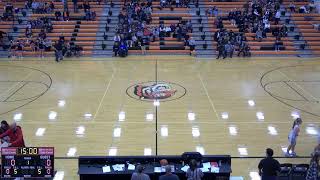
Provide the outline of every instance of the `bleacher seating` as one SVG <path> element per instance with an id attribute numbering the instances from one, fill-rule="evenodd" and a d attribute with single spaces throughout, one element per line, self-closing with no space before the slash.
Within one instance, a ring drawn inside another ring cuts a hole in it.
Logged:
<path id="1" fill-rule="evenodd" d="M 68 7 L 70 14 L 70 21 L 55 21 L 54 12 L 50 14 L 36 14 L 29 10 L 27 20 L 33 20 L 44 16 L 52 18 L 53 28 L 52 33 L 47 33 L 47 37 L 54 42 L 61 36 L 64 36 L 67 41 L 73 41 L 84 49 L 82 54 L 88 56 L 94 55 L 98 51 L 104 54 L 103 51 L 110 51 L 113 44 L 113 38 L 115 31 L 118 12 L 108 16 L 112 22 L 108 24 L 110 31 L 105 33 L 104 26 L 106 23 L 105 13 L 111 7 L 105 5 L 111 2 L 102 2 L 99 4 L 96 2 L 90 2 L 91 10 L 96 12 L 96 19 L 92 21 L 83 20 L 85 15 L 83 9 L 79 9 L 78 13 L 73 13 L 73 4 L 71 0 L 68 0 Z M 196 52 L 207 51 L 209 55 L 216 55 L 216 43 L 211 36 L 218 30 L 213 23 L 217 17 L 210 17 L 206 16 L 205 11 L 209 8 L 214 6 L 218 8 L 219 12 L 218 16 L 223 18 L 223 24 L 225 29 L 235 32 L 239 31 L 238 27 L 233 26 L 230 21 L 226 18 L 229 12 L 236 9 L 242 9 L 246 4 L 247 0 L 237 0 L 234 2 L 212 2 L 208 0 L 199 0 L 199 5 L 192 4 L 188 7 L 160 8 L 160 2 L 153 2 L 152 22 L 148 25 L 149 27 L 158 26 L 161 22 L 166 25 L 182 23 L 185 21 L 191 20 L 193 27 L 193 33 L 187 33 L 196 40 Z M 276 38 L 270 33 L 260 42 L 256 41 L 254 33 L 245 33 L 245 36 L 251 49 L 251 55 L 259 55 L 274 56 L 283 55 L 299 55 L 301 49 L 298 45 L 306 42 L 306 49 L 312 50 L 312 55 L 320 55 L 320 39 L 319 30 L 315 28 L 314 24 L 320 24 L 320 14 L 316 13 L 304 14 L 296 12 L 295 13 L 287 13 L 283 12 L 281 19 L 281 24 L 285 23 L 301 34 L 288 33 L 288 36 L 281 39 L 282 43 L 281 51 L 274 51 L 273 47 Z M 179 41 L 176 37 L 170 37 L 158 38 L 146 45 L 147 55 L 154 55 L 159 54 L 164 55 L 179 54 L 188 55 L 190 51 L 189 47 L 183 41 Z M 24 33 L 25 23 L 20 25 L 16 22 L 6 21 L 0 21 L 0 30 L 4 32 L 12 31 L 13 27 L 18 27 L 20 34 L 14 36 L 15 39 L 25 39 Z M 37 56 L 37 52 L 32 52 L 31 47 L 24 47 L 24 56 Z M 63 11 L 64 7 L 63 2 L 54 2 L 55 11 Z M 290 0 L 284 0 L 281 9 L 289 12 L 289 8 Z M 120 9 L 124 4 L 124 0 L 116 0 L 112 2 Z M 24 8 L 24 1 L 14 2 L 14 8 Z M 141 54 L 140 48 L 133 48 L 129 50 L 129 54 Z M 306 0 L 295 3 L 297 11 L 300 6 L 310 3 Z M 0 13 L 2 13 L 7 0 L 0 3 Z M 41 29 L 33 29 L 33 36 L 37 36 Z M 104 50 L 100 46 L 105 43 L 108 47 Z M 108 36 L 103 40 L 102 33 L 104 33 Z M 45 53 L 53 56 L 53 51 Z M 278 26 L 271 23 L 271 28 Z M 200 15 L 195 11 L 201 11 Z M 85 0 L 77 2 L 80 4 Z M 52 1 L 46 0 L 48 3 Z M 201 23 L 198 22 L 201 18 Z"/>

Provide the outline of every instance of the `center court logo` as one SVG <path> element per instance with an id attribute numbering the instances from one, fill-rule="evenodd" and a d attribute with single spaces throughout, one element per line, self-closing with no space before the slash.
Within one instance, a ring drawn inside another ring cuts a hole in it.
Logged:
<path id="1" fill-rule="evenodd" d="M 148 82 L 144 82 L 132 85 L 131 86 L 127 88 L 126 92 L 129 97 L 139 100 L 146 101 L 152 101 L 156 100 L 165 101 L 170 101 L 178 99 L 182 97 L 186 94 L 186 89 L 182 86 L 178 84 L 169 82 L 160 81 L 156 82 L 154 81 L 150 81 Z"/>

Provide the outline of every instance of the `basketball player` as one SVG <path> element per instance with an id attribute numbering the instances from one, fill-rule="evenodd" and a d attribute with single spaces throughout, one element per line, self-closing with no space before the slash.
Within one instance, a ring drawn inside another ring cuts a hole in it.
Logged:
<path id="1" fill-rule="evenodd" d="M 300 131 L 300 125 L 302 124 L 302 120 L 301 118 L 297 118 L 294 122 L 291 130 L 288 137 L 289 143 L 289 145 L 287 149 L 286 156 L 296 156 L 295 150 L 296 142 L 298 136 Z M 291 149 L 292 153 L 290 155 L 290 151 Z"/>

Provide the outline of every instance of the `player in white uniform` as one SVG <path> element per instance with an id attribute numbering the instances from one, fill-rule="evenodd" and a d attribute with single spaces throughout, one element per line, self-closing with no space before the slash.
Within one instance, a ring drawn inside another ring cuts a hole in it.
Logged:
<path id="1" fill-rule="evenodd" d="M 298 136 L 300 131 L 300 125 L 302 124 L 302 120 L 301 118 L 297 118 L 294 122 L 291 130 L 288 137 L 289 143 L 289 145 L 287 149 L 286 156 L 296 156 L 295 150 L 296 142 Z M 290 155 L 290 150 L 292 151 Z"/>

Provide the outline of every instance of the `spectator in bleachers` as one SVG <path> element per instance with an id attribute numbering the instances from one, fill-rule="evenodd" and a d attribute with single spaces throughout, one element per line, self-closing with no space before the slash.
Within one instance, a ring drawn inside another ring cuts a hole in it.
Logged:
<path id="1" fill-rule="evenodd" d="M 280 10 L 277 10 L 275 14 L 275 25 L 279 25 L 278 24 L 280 20 L 281 14 Z"/>
<path id="2" fill-rule="evenodd" d="M 113 56 L 118 56 L 119 46 L 120 46 L 120 42 L 116 41 L 115 40 L 113 47 Z"/>
<path id="3" fill-rule="evenodd" d="M 62 52 L 64 48 L 63 45 L 63 41 L 61 41 L 61 39 L 58 41 L 56 41 L 54 46 L 53 46 L 55 50 L 55 58 L 56 62 L 58 62 L 62 60 L 63 60 L 63 56 Z"/>
<path id="4" fill-rule="evenodd" d="M 263 37 L 262 34 L 263 33 L 261 29 L 259 28 L 256 32 L 256 39 L 260 42 L 261 42 Z"/>
<path id="5" fill-rule="evenodd" d="M 193 32 L 193 29 L 191 21 L 192 20 L 188 20 L 186 24 L 187 31 L 191 33 Z"/>
<path id="6" fill-rule="evenodd" d="M 44 41 L 45 51 L 50 51 L 52 46 L 52 41 L 49 39 L 45 39 Z"/>
<path id="7" fill-rule="evenodd" d="M 223 57 L 224 51 L 224 45 L 222 43 L 218 43 L 217 46 L 218 55 L 216 59 L 219 59 L 222 55 Z"/>
<path id="8" fill-rule="evenodd" d="M 316 8 L 316 6 L 314 2 L 315 1 L 311 1 L 308 5 L 309 9 L 309 12 L 312 13 L 313 13 Z"/>
<path id="9" fill-rule="evenodd" d="M 19 59 L 23 58 L 23 54 L 24 42 L 21 40 L 17 40 L 17 44 L 16 47 L 17 45 L 16 52 L 17 56 Z"/>
<path id="10" fill-rule="evenodd" d="M 11 14 L 13 13 L 13 4 L 9 2 L 5 5 L 5 7 L 4 8 L 6 13 Z"/>
<path id="11" fill-rule="evenodd" d="M 5 32 L 0 30 L 0 46 L 3 47 L 4 47 L 4 34 L 8 34 Z"/>
<path id="12" fill-rule="evenodd" d="M 201 169 L 197 167 L 197 161 L 194 159 L 192 159 L 189 164 L 189 167 L 186 174 L 187 180 L 201 180 L 204 175 Z"/>
<path id="13" fill-rule="evenodd" d="M 234 45 L 230 43 L 232 42 L 228 41 L 224 46 L 224 55 L 223 59 L 225 59 L 228 55 L 231 59 L 232 58 L 234 50 Z"/>
<path id="14" fill-rule="evenodd" d="M 131 177 L 131 180 L 150 180 L 150 178 L 147 174 L 143 173 L 144 167 L 142 165 L 138 165 L 136 168 L 137 172 L 133 173 Z"/>
<path id="15" fill-rule="evenodd" d="M 283 24 L 280 30 L 280 33 L 281 37 L 286 37 L 288 33 L 288 29 L 286 25 L 284 24 Z"/>
<path id="16" fill-rule="evenodd" d="M 243 56 L 243 57 L 250 56 L 249 54 L 250 54 L 249 50 L 251 49 L 247 49 L 250 47 L 244 42 L 240 44 L 238 54 L 237 56 L 239 57 L 241 54 L 242 52 Z"/>
<path id="17" fill-rule="evenodd" d="M 320 152 L 313 152 L 312 155 L 310 162 L 309 168 L 307 172 L 306 179 L 307 180 L 317 180 L 319 176 L 318 177 L 319 167 L 319 158 Z"/>
<path id="18" fill-rule="evenodd" d="M 62 15 L 60 11 L 56 11 L 55 14 L 55 20 L 57 21 L 61 21 L 62 19 Z"/>
<path id="19" fill-rule="evenodd" d="M 188 44 L 190 48 L 190 55 L 192 55 L 194 50 L 195 50 L 196 42 L 193 38 L 192 36 L 188 41 Z"/>
<path id="20" fill-rule="evenodd" d="M 78 9 L 78 0 L 72 0 L 74 9 L 74 13 L 77 13 Z"/>
<path id="21" fill-rule="evenodd" d="M 275 51 L 280 51 L 280 46 L 281 48 L 282 43 L 280 39 L 280 37 L 277 37 L 274 44 L 275 48 Z"/>
<path id="22" fill-rule="evenodd" d="M 299 8 L 299 13 L 309 13 L 307 10 L 306 6 L 304 5 Z"/>
<path id="23" fill-rule="evenodd" d="M 278 172 L 280 172 L 281 168 L 280 167 L 280 163 L 272 157 L 273 155 L 273 150 L 269 148 L 267 148 L 266 151 L 266 155 L 267 157 L 261 160 L 258 166 L 259 172 L 260 177 L 261 175 L 261 180 L 276 180 Z"/>
<path id="24" fill-rule="evenodd" d="M 269 21 L 267 21 L 264 25 L 264 31 L 265 33 L 269 33 L 271 29 L 271 26 Z"/>
<path id="25" fill-rule="evenodd" d="M 63 12 L 63 20 L 65 21 L 69 21 L 70 17 L 70 14 L 68 10 L 67 10 Z"/>
<path id="26" fill-rule="evenodd" d="M 83 4 L 83 8 L 85 13 L 88 11 L 90 11 L 91 7 L 88 1 L 84 1 Z"/>
<path id="27" fill-rule="evenodd" d="M 291 12 L 295 12 L 295 8 L 296 8 L 295 4 L 292 2 L 290 2 L 289 7 Z"/>
<path id="28" fill-rule="evenodd" d="M 40 52 L 39 57 L 40 58 L 44 58 L 44 54 L 45 48 L 44 40 L 41 38 L 39 38 L 38 41 L 38 47 Z"/>

